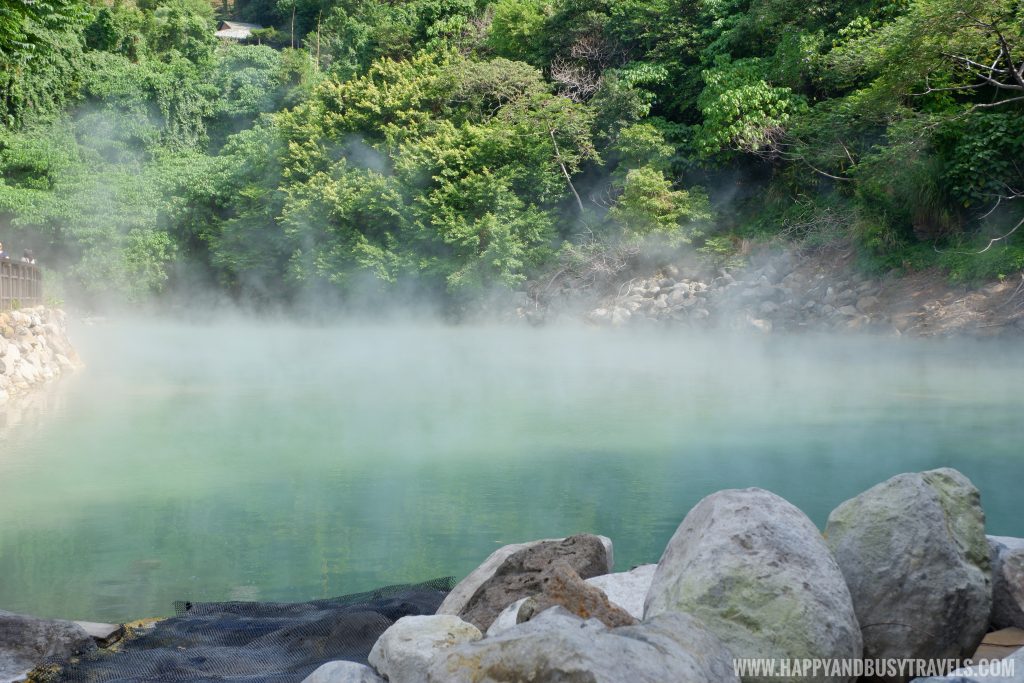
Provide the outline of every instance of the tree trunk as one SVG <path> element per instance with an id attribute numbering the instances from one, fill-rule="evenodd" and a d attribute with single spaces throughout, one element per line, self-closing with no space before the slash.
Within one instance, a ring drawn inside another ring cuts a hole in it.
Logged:
<path id="1" fill-rule="evenodd" d="M 584 208 L 580 196 L 572 183 L 571 176 L 566 167 L 562 159 L 555 135 L 554 130 L 549 128 L 549 133 L 552 140 L 556 157 L 554 158 L 560 167 L 567 182 L 568 186 L 576 200 L 580 213 L 584 212 Z"/>
<path id="2" fill-rule="evenodd" d="M 318 14 L 317 26 L 316 43 L 316 56 L 315 58 L 317 71 L 321 70 L 320 69 L 320 51 L 321 29 L 322 9 Z"/>

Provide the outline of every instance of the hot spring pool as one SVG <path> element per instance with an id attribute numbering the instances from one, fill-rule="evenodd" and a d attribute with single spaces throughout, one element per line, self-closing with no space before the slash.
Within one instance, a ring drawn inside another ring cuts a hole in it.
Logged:
<path id="1" fill-rule="evenodd" d="M 212 324 L 154 321 L 78 326 L 71 334 L 89 368 L 12 408 L 0 408 L 0 608 L 54 617 L 117 620 L 170 614 L 173 600 L 298 600 L 350 593 L 382 585 L 467 573 L 500 544 L 587 531 L 612 537 L 619 569 L 655 560 L 686 511 L 704 495 L 728 487 L 762 486 L 788 498 L 822 526 L 835 504 L 896 473 L 949 465 L 959 468 L 981 488 L 990 533 L 1024 536 L 1024 423 L 1021 404 L 1024 355 L 1013 345 L 819 337 L 754 339 L 690 335 L 677 331 L 619 332 L 586 328 L 356 324 L 324 328 L 236 320 Z"/>

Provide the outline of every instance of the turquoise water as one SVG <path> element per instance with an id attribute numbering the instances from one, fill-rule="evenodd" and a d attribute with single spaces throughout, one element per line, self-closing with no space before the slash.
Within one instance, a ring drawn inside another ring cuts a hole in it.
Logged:
<path id="1" fill-rule="evenodd" d="M 990 533 L 1024 536 L 1021 484 L 1024 480 L 1024 430 L 1020 402 L 1024 357 L 1012 346 L 891 340 L 701 337 L 671 331 L 634 333 L 589 329 L 374 325 L 307 328 L 251 321 L 200 325 L 154 321 L 77 326 L 72 333 L 88 368 L 14 408 L 0 408 L 0 609 L 71 618 L 115 620 L 170 614 L 173 600 L 298 600 L 349 593 L 385 584 L 465 574 L 500 544 L 587 531 L 613 538 L 618 568 L 655 561 L 681 518 L 700 498 L 720 488 L 762 486 L 793 501 L 821 526 L 835 504 L 896 473 L 948 465 L 961 469 L 981 488 Z"/>

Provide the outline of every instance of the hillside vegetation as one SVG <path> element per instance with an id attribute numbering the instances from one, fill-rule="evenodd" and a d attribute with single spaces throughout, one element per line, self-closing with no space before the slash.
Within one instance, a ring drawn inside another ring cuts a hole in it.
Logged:
<path id="1" fill-rule="evenodd" d="M 862 268 L 882 271 L 940 266 L 959 280 L 1006 275 L 1024 269 L 1024 200 L 1024 5 L 1014 0 L 236 0 L 230 8 L 200 0 L 1 0 L 0 10 L 0 239 L 10 248 L 29 247 L 63 279 L 66 296 L 113 296 L 139 301 L 199 281 L 241 298 L 287 303 L 308 290 L 333 295 L 400 288 L 458 302 L 532 278 L 642 249 L 688 249 L 713 259 L 727 258 L 740 238 L 777 236 L 813 243 L 855 244 Z M 251 45 L 224 44 L 213 36 L 220 17 L 262 24 Z"/>

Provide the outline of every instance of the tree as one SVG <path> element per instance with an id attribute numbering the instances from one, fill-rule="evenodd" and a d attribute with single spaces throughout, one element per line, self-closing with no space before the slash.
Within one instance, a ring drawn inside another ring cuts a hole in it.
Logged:
<path id="1" fill-rule="evenodd" d="M 720 58 L 715 67 L 704 72 L 705 88 L 698 101 L 704 119 L 698 137 L 698 144 L 702 152 L 709 156 L 728 150 L 747 152 L 758 152 L 770 146 L 784 135 L 786 125 L 794 115 L 805 109 L 805 101 L 788 88 L 775 86 L 764 79 L 764 63 L 751 59 L 733 62 Z"/>
<path id="2" fill-rule="evenodd" d="M 499 56 L 518 61 L 526 62 L 536 66 L 543 65 L 543 29 L 551 11 L 551 6 L 542 0 L 499 0 L 494 5 L 486 46 Z"/>
<path id="3" fill-rule="evenodd" d="M 621 193 L 609 212 L 609 217 L 623 226 L 628 234 L 644 236 L 649 235 L 665 238 L 670 245 L 677 245 L 689 242 L 694 235 L 693 226 L 700 221 L 711 218 L 706 199 L 700 191 L 674 190 L 663 174 L 650 166 L 628 170 L 623 180 Z"/>
<path id="4" fill-rule="evenodd" d="M 162 0 L 153 13 L 148 38 L 152 50 L 165 61 L 172 62 L 179 58 L 183 58 L 195 64 L 206 63 L 212 59 L 215 45 L 213 11 L 212 6 L 205 0 Z"/>
<path id="5" fill-rule="evenodd" d="M 0 5 L 0 114 L 4 126 L 15 126 L 54 115 L 76 96 L 83 42 L 81 31 L 90 17 L 82 0 L 39 0 L 33 3 L 8 1 Z"/>

